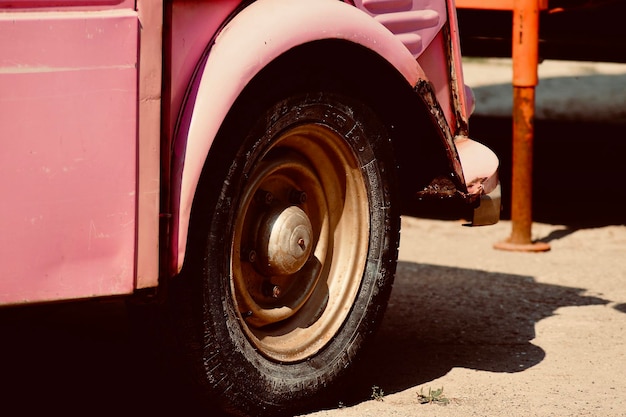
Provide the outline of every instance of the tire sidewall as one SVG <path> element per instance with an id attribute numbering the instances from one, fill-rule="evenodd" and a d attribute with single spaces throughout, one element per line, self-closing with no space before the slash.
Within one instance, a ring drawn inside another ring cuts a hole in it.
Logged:
<path id="1" fill-rule="evenodd" d="M 251 126 L 235 122 L 226 134 L 217 139 L 232 141 L 245 136 L 244 142 L 231 151 L 231 165 L 224 164 L 225 174 L 214 208 L 204 207 L 201 212 L 212 214 L 208 227 L 205 256 L 200 280 L 203 342 L 202 355 L 205 375 L 211 386 L 222 392 L 232 392 L 229 403 L 257 414 L 266 408 L 287 410 L 278 404 L 306 407 L 306 400 L 334 381 L 343 374 L 363 344 L 373 333 L 382 316 L 390 291 L 396 264 L 399 235 L 399 216 L 391 203 L 393 196 L 393 170 L 389 140 L 382 125 L 368 108 L 345 97 L 333 94 L 295 96 L 274 105 Z M 349 144 L 362 168 L 368 195 L 371 227 L 366 268 L 354 303 L 346 319 L 335 336 L 315 355 L 296 363 L 280 363 L 263 356 L 247 338 L 239 322 L 240 318 L 233 303 L 230 281 L 230 251 L 240 194 L 255 165 L 282 131 L 298 125 L 312 122 L 321 124 L 340 134 Z M 208 174 L 214 175 L 209 166 Z"/>

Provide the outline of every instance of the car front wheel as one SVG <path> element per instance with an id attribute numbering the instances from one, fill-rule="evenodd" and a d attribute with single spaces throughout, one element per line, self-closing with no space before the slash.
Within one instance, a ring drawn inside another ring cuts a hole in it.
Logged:
<path id="1" fill-rule="evenodd" d="M 258 117 L 239 119 L 234 114 L 221 130 L 207 162 L 196 194 L 191 223 L 188 259 L 177 283 L 185 288 L 174 302 L 180 306 L 179 325 L 185 335 L 185 346 L 203 388 L 210 395 L 219 399 L 225 407 L 242 415 L 289 414 L 305 407 L 345 372 L 381 320 L 391 289 L 398 252 L 400 218 L 394 200 L 394 165 L 387 132 L 372 110 L 344 96 L 327 93 L 316 93 L 289 97 L 258 112 Z"/>

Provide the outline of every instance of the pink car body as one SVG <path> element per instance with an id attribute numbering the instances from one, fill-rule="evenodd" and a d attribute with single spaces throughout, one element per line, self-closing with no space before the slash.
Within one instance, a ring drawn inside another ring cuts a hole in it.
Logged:
<path id="1" fill-rule="evenodd" d="M 488 149 L 468 138 L 467 126 L 473 102 L 463 80 L 453 0 L 356 0 L 352 3 L 333 0 L 184 1 L 133 0 L 0 0 L 0 176 L 3 180 L 0 189 L 0 305 L 126 294 L 158 286 L 160 278 L 176 275 L 184 264 L 190 212 L 198 181 L 217 130 L 238 96 L 263 68 L 286 53 L 313 41 L 336 39 L 370 50 L 390 65 L 417 94 L 424 93 L 450 162 L 449 176 L 457 181 L 457 194 L 470 205 L 482 200 L 474 224 L 489 224 L 498 220 L 497 158 Z M 357 73 L 374 83 L 386 83 L 361 64 L 344 70 Z M 435 187 L 422 190 L 424 196 L 442 197 Z"/>

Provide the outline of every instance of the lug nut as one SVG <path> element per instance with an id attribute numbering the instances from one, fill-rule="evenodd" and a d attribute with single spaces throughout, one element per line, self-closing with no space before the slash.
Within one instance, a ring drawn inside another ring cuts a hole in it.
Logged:
<path id="1" fill-rule="evenodd" d="M 242 251 L 242 259 L 252 263 L 256 262 L 257 256 L 256 251 L 253 249 L 246 249 Z"/>
<path id="2" fill-rule="evenodd" d="M 290 192 L 289 199 L 292 204 L 300 205 L 305 203 L 307 199 L 307 195 L 306 192 L 294 189 Z"/>
<path id="3" fill-rule="evenodd" d="M 263 286 L 262 291 L 265 296 L 268 297 L 276 299 L 280 296 L 281 291 L 279 286 L 271 283 L 267 282 L 263 284 Z"/>
<path id="4" fill-rule="evenodd" d="M 274 200 L 274 195 L 270 192 L 265 190 L 259 189 L 255 194 L 255 199 L 258 203 L 266 205 L 271 205 Z"/>

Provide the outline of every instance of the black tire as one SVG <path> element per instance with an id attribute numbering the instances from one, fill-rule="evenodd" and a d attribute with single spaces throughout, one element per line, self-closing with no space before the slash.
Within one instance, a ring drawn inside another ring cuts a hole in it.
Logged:
<path id="1" fill-rule="evenodd" d="M 259 113 L 260 117 L 231 118 L 220 132 L 203 173 L 193 207 L 188 254 L 183 272 L 176 280 L 173 292 L 178 328 L 184 331 L 185 347 L 203 390 L 233 413 L 253 416 L 291 414 L 311 407 L 346 370 L 380 323 L 390 293 L 397 261 L 400 223 L 399 209 L 395 203 L 395 170 L 389 138 L 383 125 L 368 107 L 337 94 L 318 93 L 292 96 Z"/>

